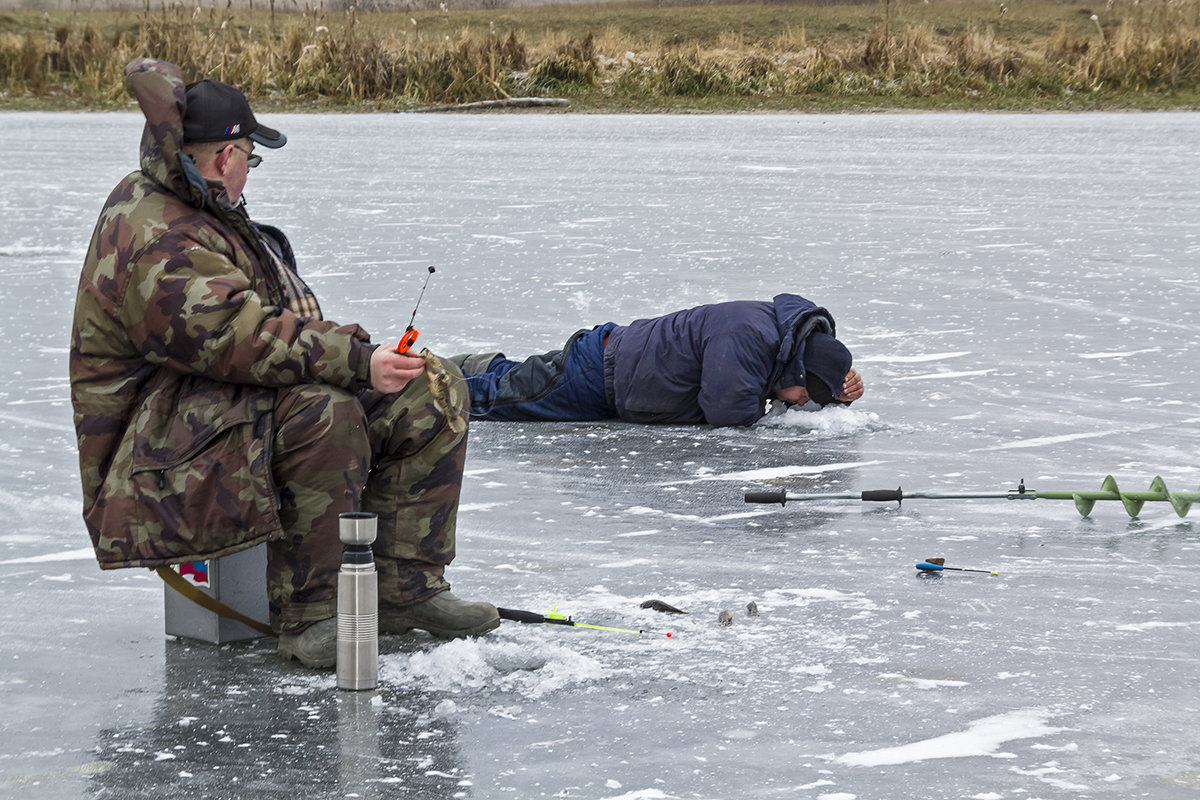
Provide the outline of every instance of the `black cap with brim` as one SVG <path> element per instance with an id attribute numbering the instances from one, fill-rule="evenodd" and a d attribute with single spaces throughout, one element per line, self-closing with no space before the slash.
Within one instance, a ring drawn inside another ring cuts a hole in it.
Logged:
<path id="1" fill-rule="evenodd" d="M 233 86 L 216 80 L 203 80 L 187 85 L 186 90 L 186 106 L 183 121 L 184 141 L 190 143 L 219 142 L 247 138 L 262 146 L 273 149 L 283 147 L 287 141 L 286 136 L 277 130 L 260 124 L 255 117 L 244 94 Z"/>
<path id="2" fill-rule="evenodd" d="M 834 337 L 821 332 L 814 332 L 806 339 L 803 354 L 803 360 L 805 371 L 805 386 L 810 398 L 821 406 L 844 402 L 839 399 L 845 375 L 851 370 L 852 357 L 848 349 Z"/>

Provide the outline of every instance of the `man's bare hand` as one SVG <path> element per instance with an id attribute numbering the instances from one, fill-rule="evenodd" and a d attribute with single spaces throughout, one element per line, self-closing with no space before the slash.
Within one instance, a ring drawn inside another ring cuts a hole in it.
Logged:
<path id="1" fill-rule="evenodd" d="M 376 348 L 371 357 L 370 374 L 371 387 L 384 394 L 391 394 L 399 392 L 412 380 L 424 373 L 425 363 L 423 359 L 416 356 L 399 354 L 385 345 Z"/>
<path id="2" fill-rule="evenodd" d="M 848 402 L 856 400 L 862 397 L 865 391 L 864 383 L 860 375 L 852 368 L 845 377 L 840 397 L 841 401 Z"/>

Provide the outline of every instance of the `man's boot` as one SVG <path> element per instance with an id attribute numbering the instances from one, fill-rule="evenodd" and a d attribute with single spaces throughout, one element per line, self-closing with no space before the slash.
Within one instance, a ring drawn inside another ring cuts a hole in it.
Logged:
<path id="1" fill-rule="evenodd" d="M 497 627 L 501 623 L 496 608 L 491 603 L 463 601 L 448 591 L 444 591 L 413 605 L 397 606 L 381 600 L 379 612 L 379 634 L 384 635 L 396 635 L 408 633 L 413 629 L 425 630 L 437 638 L 449 639 L 480 635 Z"/>
<path id="2" fill-rule="evenodd" d="M 280 633 L 279 638 L 278 650 L 286 659 L 295 658 L 305 666 L 311 668 L 331 668 L 336 664 L 337 622 L 335 617 L 316 622 L 298 633 Z"/>

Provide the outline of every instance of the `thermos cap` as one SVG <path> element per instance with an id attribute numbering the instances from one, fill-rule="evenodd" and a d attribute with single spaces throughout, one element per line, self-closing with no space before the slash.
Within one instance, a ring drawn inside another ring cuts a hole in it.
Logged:
<path id="1" fill-rule="evenodd" d="M 375 541 L 377 530 L 377 514 L 364 512 L 348 512 L 339 515 L 339 536 L 344 545 L 370 545 Z"/>

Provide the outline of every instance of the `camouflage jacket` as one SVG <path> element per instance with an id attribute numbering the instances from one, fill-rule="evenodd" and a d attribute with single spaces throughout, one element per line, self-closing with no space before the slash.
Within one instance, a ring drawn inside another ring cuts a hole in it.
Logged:
<path id="1" fill-rule="evenodd" d="M 83 513 L 101 568 L 152 566 L 233 552 L 282 534 L 270 465 L 275 388 L 315 381 L 357 390 L 366 386 L 371 349 L 367 333 L 357 326 L 302 318 L 287 309 L 284 291 L 262 243 L 245 214 L 229 207 L 221 184 L 207 182 L 181 150 L 185 84 L 177 66 L 150 59 L 137 59 L 126 66 L 127 81 L 147 120 L 141 144 L 140 169 L 123 179 L 111 193 L 99 217 L 81 274 L 74 316 L 70 357 L 70 380 L 83 490 Z"/>

